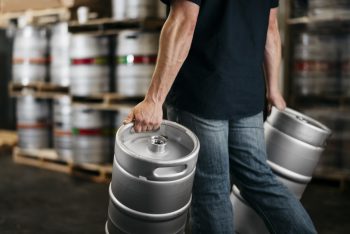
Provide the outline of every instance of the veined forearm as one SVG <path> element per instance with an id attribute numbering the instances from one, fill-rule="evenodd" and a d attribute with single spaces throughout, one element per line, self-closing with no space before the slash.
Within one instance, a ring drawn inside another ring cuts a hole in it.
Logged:
<path id="1" fill-rule="evenodd" d="M 279 32 L 278 28 L 277 17 L 273 15 L 270 18 L 269 28 L 268 30 L 266 43 L 265 47 L 264 64 L 265 69 L 267 86 L 268 90 L 278 90 L 278 84 L 280 72 L 281 56 L 281 41 Z M 277 14 L 276 12 L 272 12 L 271 14 Z"/>
<path id="2" fill-rule="evenodd" d="M 153 75 L 150 87 L 145 99 L 162 104 L 163 104 L 168 93 L 180 69 L 188 55 L 193 37 L 195 22 L 190 22 L 185 17 L 171 16 L 169 18 L 165 23 L 160 36 L 160 43 L 157 62 L 154 74 Z"/>

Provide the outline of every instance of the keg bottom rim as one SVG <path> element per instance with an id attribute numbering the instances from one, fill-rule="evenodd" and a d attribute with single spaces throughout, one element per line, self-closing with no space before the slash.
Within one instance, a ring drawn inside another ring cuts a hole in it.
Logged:
<path id="1" fill-rule="evenodd" d="M 190 207 L 192 200 L 192 194 L 187 204 L 181 208 L 175 211 L 169 213 L 157 214 L 153 214 L 145 213 L 135 210 L 132 209 L 126 206 L 119 201 L 117 199 L 114 195 L 113 193 L 111 183 L 109 186 L 109 191 L 110 199 L 114 206 L 118 209 L 123 212 L 126 212 L 128 215 L 136 217 L 141 219 L 155 221 L 167 220 L 172 219 L 181 215 Z"/>

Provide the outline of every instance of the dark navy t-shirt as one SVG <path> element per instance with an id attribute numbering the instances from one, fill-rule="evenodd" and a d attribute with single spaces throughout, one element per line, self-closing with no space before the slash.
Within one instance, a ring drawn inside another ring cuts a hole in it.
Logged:
<path id="1" fill-rule="evenodd" d="M 278 0 L 187 0 L 198 4 L 200 8 L 198 19 L 190 51 L 173 85 L 167 98 L 167 104 L 192 113 L 204 118 L 215 119 L 229 119 L 257 114 L 263 110 L 265 97 L 265 86 L 263 68 L 263 62 L 270 9 L 278 6 Z M 172 0 L 161 0 L 169 5 Z"/>

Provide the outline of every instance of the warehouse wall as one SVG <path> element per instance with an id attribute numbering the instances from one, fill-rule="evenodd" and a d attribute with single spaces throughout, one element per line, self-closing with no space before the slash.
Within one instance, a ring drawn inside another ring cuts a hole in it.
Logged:
<path id="1" fill-rule="evenodd" d="M 14 100 L 9 97 L 8 90 L 8 81 L 11 80 L 11 74 L 12 40 L 6 36 L 6 30 L 0 30 L 0 129 L 14 129 L 15 127 L 14 101 Z"/>

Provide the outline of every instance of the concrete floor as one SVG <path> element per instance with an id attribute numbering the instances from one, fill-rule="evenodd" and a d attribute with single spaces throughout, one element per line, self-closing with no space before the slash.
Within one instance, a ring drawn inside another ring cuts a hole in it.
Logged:
<path id="1" fill-rule="evenodd" d="M 108 195 L 108 185 L 104 184 L 97 184 L 78 179 L 72 178 L 67 175 L 25 166 L 15 165 L 12 161 L 9 153 L 0 153 L 0 234 L 7 234 L 95 234 L 104 233 L 104 225 L 107 213 Z M 303 199 L 303 203 L 311 215 L 320 234 L 343 234 L 350 233 L 350 192 L 342 192 L 335 185 L 320 183 L 312 183 L 308 188 Z"/>

